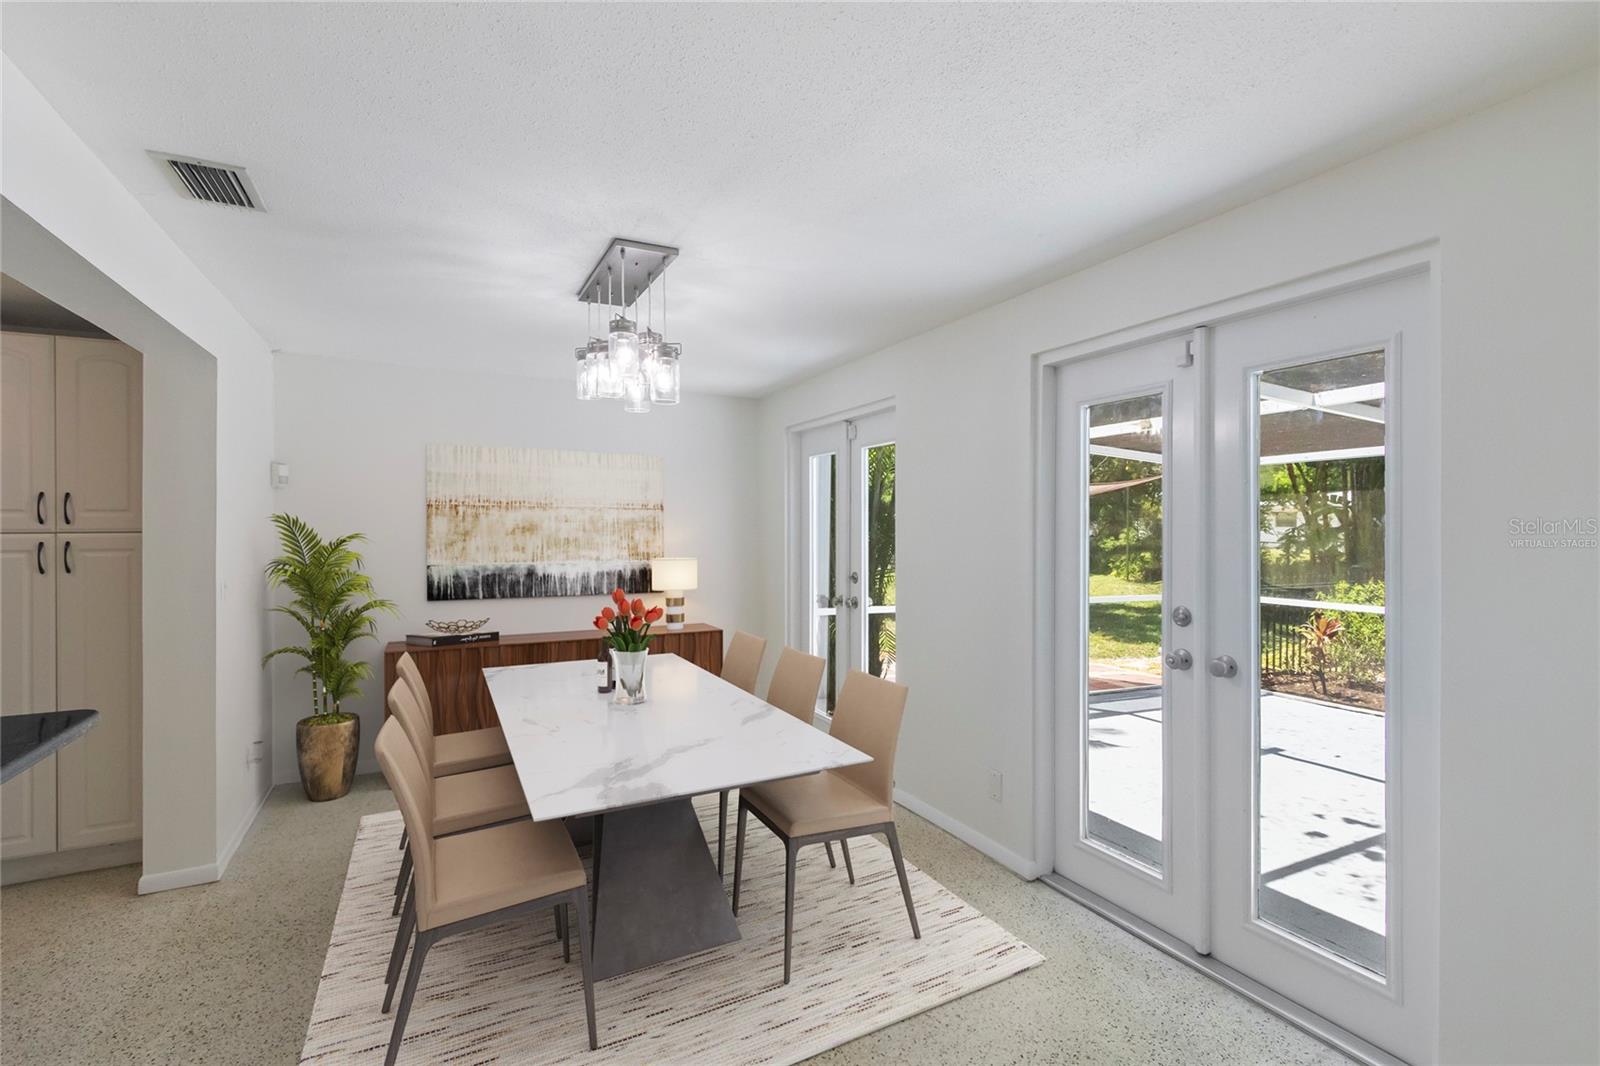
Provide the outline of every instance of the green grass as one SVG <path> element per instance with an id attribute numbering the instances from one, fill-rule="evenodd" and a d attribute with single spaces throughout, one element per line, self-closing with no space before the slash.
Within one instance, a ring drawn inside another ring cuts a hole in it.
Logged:
<path id="1" fill-rule="evenodd" d="M 1160 582 L 1135 582 L 1108 574 L 1090 574 L 1089 579 L 1089 595 L 1094 596 L 1159 593 L 1161 589 Z"/>
<path id="2" fill-rule="evenodd" d="M 1089 606 L 1088 652 L 1091 659 L 1157 657 L 1160 653 L 1162 605 L 1158 602 L 1093 604 Z"/>

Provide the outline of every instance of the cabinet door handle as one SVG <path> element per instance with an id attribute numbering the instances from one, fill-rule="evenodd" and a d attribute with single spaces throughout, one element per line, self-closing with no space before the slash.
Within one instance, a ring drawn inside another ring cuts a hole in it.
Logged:
<path id="1" fill-rule="evenodd" d="M 46 524 L 46 516 L 44 512 L 46 493 L 42 490 L 38 492 L 36 500 L 36 516 L 38 523 L 42 525 Z"/>
<path id="2" fill-rule="evenodd" d="M 69 540 L 64 542 L 63 551 L 63 562 L 64 572 L 69 575 L 73 573 L 70 558 L 70 551 L 72 542 Z"/>
<path id="3" fill-rule="evenodd" d="M 69 491 L 64 494 L 63 507 L 63 517 L 65 524 L 69 525 L 73 523 L 71 508 L 71 493 Z"/>
<path id="4" fill-rule="evenodd" d="M 36 561 L 38 572 L 41 576 L 46 573 L 45 558 L 44 560 L 45 545 L 43 541 L 38 541 L 36 548 Z"/>

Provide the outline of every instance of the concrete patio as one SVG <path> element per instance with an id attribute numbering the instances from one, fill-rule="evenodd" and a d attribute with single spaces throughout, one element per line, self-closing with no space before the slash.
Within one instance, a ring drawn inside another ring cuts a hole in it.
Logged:
<path id="1" fill-rule="evenodd" d="M 1260 824 L 1262 916 L 1369 968 L 1382 969 L 1385 922 L 1384 715 L 1265 690 L 1261 696 Z M 1089 776 L 1091 814 L 1122 847 L 1147 856 L 1161 836 L 1161 694 L 1158 687 L 1104 689 L 1091 693 Z"/>

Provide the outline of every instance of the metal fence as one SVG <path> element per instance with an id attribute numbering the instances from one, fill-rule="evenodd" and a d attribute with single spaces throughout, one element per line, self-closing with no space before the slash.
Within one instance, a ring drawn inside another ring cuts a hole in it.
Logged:
<path id="1" fill-rule="evenodd" d="M 1271 604 L 1260 604 L 1261 673 L 1302 673 L 1310 669 L 1307 659 L 1305 639 L 1298 628 L 1311 613 L 1305 608 Z"/>

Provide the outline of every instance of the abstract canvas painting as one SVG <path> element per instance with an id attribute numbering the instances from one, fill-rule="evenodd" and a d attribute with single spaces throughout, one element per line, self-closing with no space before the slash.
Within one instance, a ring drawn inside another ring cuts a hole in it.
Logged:
<path id="1" fill-rule="evenodd" d="M 488 599 L 604 595 L 619 586 L 632 593 L 650 590 L 650 560 L 663 554 L 662 459 L 643 455 L 460 445 L 428 445 L 426 457 L 426 579 L 428 600 Z"/>

